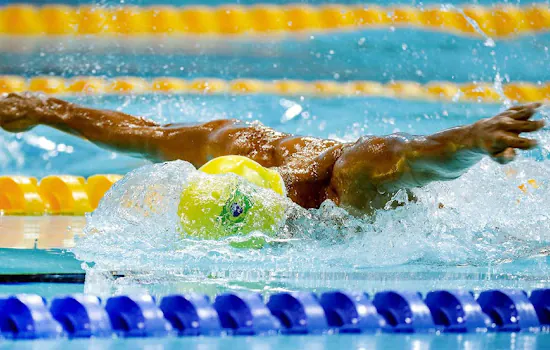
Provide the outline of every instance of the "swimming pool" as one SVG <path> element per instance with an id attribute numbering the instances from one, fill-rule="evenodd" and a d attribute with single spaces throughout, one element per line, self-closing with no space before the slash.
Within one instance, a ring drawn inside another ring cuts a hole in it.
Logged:
<path id="1" fill-rule="evenodd" d="M 282 291 L 308 290 L 319 293 L 334 289 L 362 290 L 371 294 L 384 290 L 414 290 L 424 293 L 436 289 L 464 289 L 476 292 L 494 288 L 538 289 L 550 286 L 549 232 L 547 214 L 549 134 L 544 130 L 537 134 L 542 148 L 523 154 L 519 161 L 505 168 L 484 161 L 458 181 L 430 186 L 420 193 L 421 204 L 412 204 L 395 211 L 381 211 L 374 222 L 359 222 L 329 206 L 312 213 L 324 225 L 322 231 L 313 226 L 311 235 L 287 247 L 275 247 L 247 253 L 215 247 L 180 246 L 176 255 L 141 246 L 147 237 L 127 237 L 117 241 L 118 251 L 102 244 L 78 246 L 84 221 L 83 217 L 0 217 L 2 241 L 0 274 L 13 276 L 0 285 L 0 293 L 36 293 L 49 298 L 61 294 L 85 292 L 106 297 L 113 294 L 147 292 L 159 298 L 172 293 L 198 292 L 210 295 L 231 291 L 256 291 L 269 295 Z M 194 53 L 189 47 L 166 53 L 160 48 L 148 53 L 115 44 L 99 54 L 82 48 L 61 50 L 35 41 L 26 52 L 15 52 L 5 45 L 0 55 L 0 73 L 31 77 L 48 74 L 69 78 L 80 75 L 123 76 L 132 75 L 149 80 L 163 75 L 191 79 L 196 77 L 317 80 L 370 80 L 383 83 L 404 80 L 426 83 L 441 80 L 462 83 L 473 81 L 494 84 L 496 90 L 508 82 L 527 81 L 543 89 L 548 79 L 548 33 L 495 41 L 474 37 L 392 27 L 362 30 L 260 41 L 226 40 L 224 47 L 219 40 Z M 401 132 L 427 134 L 494 115 L 504 108 L 498 97 L 488 102 L 466 100 L 460 96 L 446 101 L 375 96 L 322 96 L 264 93 L 193 93 L 157 94 L 148 92 L 136 94 L 123 93 L 65 97 L 72 102 L 144 116 L 163 123 L 200 122 L 223 118 L 257 120 L 280 131 L 351 141 L 362 135 Z M 387 335 L 238 338 L 174 338 L 166 340 L 105 340 L 60 342 L 56 347 L 112 347 L 145 348 L 156 345 L 162 348 L 182 347 L 297 348 L 386 348 L 389 341 L 396 348 L 439 348 L 446 347 L 499 348 L 542 348 L 549 345 L 548 334 L 498 334 L 482 335 Z M 123 174 L 147 163 L 141 160 L 106 151 L 83 141 L 42 126 L 30 132 L 14 135 L 0 131 L 0 173 L 42 177 L 52 174 L 90 175 L 107 172 Z M 541 187 L 519 189 L 533 178 Z M 439 200 L 448 208 L 439 211 L 433 206 Z M 38 341 L 31 346 L 47 346 L 52 343 Z M 346 239 L 326 237 L 339 232 Z M 33 283 L 28 274 L 43 280 Z M 357 238 L 350 234 L 355 230 L 362 234 Z M 303 228 L 312 228 L 310 221 Z"/>

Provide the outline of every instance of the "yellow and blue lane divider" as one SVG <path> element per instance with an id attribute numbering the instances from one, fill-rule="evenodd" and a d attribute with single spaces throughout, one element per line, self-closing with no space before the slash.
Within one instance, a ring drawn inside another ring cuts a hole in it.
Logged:
<path id="1" fill-rule="evenodd" d="M 213 78 L 201 78 L 190 80 L 171 77 L 161 77 L 149 80 L 138 77 L 119 77 L 108 79 L 97 77 L 76 77 L 68 79 L 52 76 L 39 76 L 28 79 L 18 76 L 0 76 L 0 93 L 31 91 L 52 94 L 57 96 L 68 95 L 133 94 L 157 93 L 186 94 L 271 94 L 293 96 L 332 97 L 371 96 L 403 98 L 407 99 L 494 103 L 507 99 L 518 102 L 526 102 L 550 100 L 550 83 L 513 82 L 504 84 L 498 90 L 493 84 L 480 82 L 476 83 L 431 82 L 426 84 L 410 81 L 396 81 L 388 83 L 382 83 L 371 81 L 350 81 L 346 82 L 285 80 L 268 81 L 252 79 L 225 80 Z"/>
<path id="2" fill-rule="evenodd" d="M 326 292 L 319 296 L 309 292 L 285 292 L 272 295 L 266 303 L 261 295 L 256 293 L 237 292 L 218 295 L 212 303 L 206 295 L 192 294 L 166 296 L 157 304 L 154 298 L 148 295 L 114 296 L 103 302 L 93 295 L 74 295 L 55 297 L 48 303 L 40 295 L 24 294 L 0 297 L 0 334 L 8 339 L 73 338 L 108 337 L 140 337 L 246 335 L 353 333 L 424 333 L 447 332 L 451 333 L 498 332 L 548 332 L 550 324 L 550 289 L 533 290 L 530 295 L 521 290 L 483 290 L 476 299 L 471 292 L 446 290 L 428 292 L 424 299 L 418 292 L 385 291 L 377 293 L 371 300 L 366 293 L 339 291 Z"/>
<path id="3" fill-rule="evenodd" d="M 40 7 L 24 4 L 17 4 L 0 7 L 0 34 L 33 36 L 42 35 L 155 35 L 164 34 L 227 35 L 268 34 L 342 30 L 353 30 L 376 27 L 414 27 L 476 37 L 480 35 L 471 22 L 476 23 L 485 34 L 497 38 L 503 38 L 530 33 L 548 31 L 550 27 L 550 9 L 547 4 L 541 3 L 527 6 L 499 5 L 488 7 L 469 5 L 462 7 L 444 7 L 440 5 L 421 8 L 400 5 L 384 7 L 373 5 L 328 5 L 312 6 L 303 4 L 242 6 L 238 5 L 225 5 L 217 7 L 196 6 L 184 7 L 160 6 L 149 7 L 127 6 L 116 7 L 48 5 Z"/>

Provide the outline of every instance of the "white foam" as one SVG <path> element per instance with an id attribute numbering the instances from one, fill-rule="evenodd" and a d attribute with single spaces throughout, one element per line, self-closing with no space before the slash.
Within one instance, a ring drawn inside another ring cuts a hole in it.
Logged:
<path id="1" fill-rule="evenodd" d="M 178 232 L 179 219 L 176 212 L 182 187 L 189 175 L 196 171 L 191 165 L 182 161 L 146 166 L 130 173 L 108 193 L 97 211 L 90 215 L 85 230 L 86 236 L 78 241 L 74 251 L 80 259 L 105 264 L 113 263 L 113 268 L 135 268 L 179 264 L 202 260 L 231 263 L 236 260 L 256 263 L 277 261 L 290 263 L 293 258 L 311 257 L 312 267 L 324 265 L 329 262 L 350 266 L 372 266 L 405 263 L 418 260 L 447 264 L 475 264 L 492 263 L 536 254 L 550 243 L 550 220 L 547 200 L 550 190 L 548 186 L 549 162 L 523 158 L 504 168 L 488 159 L 484 160 L 461 178 L 452 182 L 436 183 L 413 191 L 418 200 L 395 209 L 380 210 L 371 218 L 354 218 L 330 202 L 326 202 L 320 209 L 307 211 L 294 206 L 290 211 L 288 221 L 280 234 L 294 237 L 281 247 L 252 251 L 232 248 L 224 241 L 199 241 L 182 238 Z M 407 200 L 399 192 L 394 198 L 399 203 Z M 539 189 L 527 183 L 529 179 L 535 180 Z M 519 188 L 523 184 L 526 194 Z"/>

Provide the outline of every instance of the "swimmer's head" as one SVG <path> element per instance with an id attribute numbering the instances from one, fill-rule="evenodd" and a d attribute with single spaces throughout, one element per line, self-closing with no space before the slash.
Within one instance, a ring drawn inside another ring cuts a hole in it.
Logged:
<path id="1" fill-rule="evenodd" d="M 284 181 L 277 172 L 265 168 L 248 158 L 237 156 L 227 156 L 214 159 L 200 168 L 200 172 L 193 176 L 182 192 L 178 212 L 183 230 L 188 236 L 207 239 L 215 239 L 235 235 L 246 235 L 255 231 L 259 231 L 268 235 L 274 235 L 285 219 L 285 200 L 280 196 L 285 195 Z"/>

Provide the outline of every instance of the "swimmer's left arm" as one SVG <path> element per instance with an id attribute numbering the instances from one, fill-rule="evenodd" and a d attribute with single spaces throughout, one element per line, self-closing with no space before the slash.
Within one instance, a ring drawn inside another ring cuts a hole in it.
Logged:
<path id="1" fill-rule="evenodd" d="M 89 108 L 51 97 L 29 93 L 0 94 L 0 129 L 12 132 L 21 132 L 29 130 L 38 125 L 45 125 L 88 140 L 101 147 L 111 150 L 146 158 L 153 161 L 166 161 L 180 159 L 187 161 L 198 167 L 215 157 L 232 154 L 246 156 L 267 167 L 275 167 L 286 165 L 295 159 L 294 155 L 300 154 L 303 161 L 294 161 L 298 166 L 306 167 L 312 159 L 311 154 L 316 155 L 340 143 L 334 141 L 317 139 L 306 137 L 298 137 L 273 130 L 258 123 L 227 119 L 210 121 L 205 123 L 187 124 L 158 124 L 153 121 L 116 111 Z"/>
<path id="2" fill-rule="evenodd" d="M 544 122 L 529 120 L 541 104 L 531 104 L 512 108 L 494 117 L 481 120 L 473 124 L 450 129 L 425 137 L 416 137 L 397 134 L 384 137 L 366 137 L 351 145 L 345 147 L 341 156 L 335 164 L 331 186 L 340 202 L 355 207 L 362 207 L 361 203 L 377 206 L 372 198 L 381 193 L 391 193 L 404 188 L 421 187 L 433 181 L 451 180 L 460 176 L 487 154 L 502 165 L 513 160 L 515 156 L 515 149 L 530 149 L 536 146 L 537 141 L 519 136 L 520 133 L 537 131 L 544 126 Z"/>

